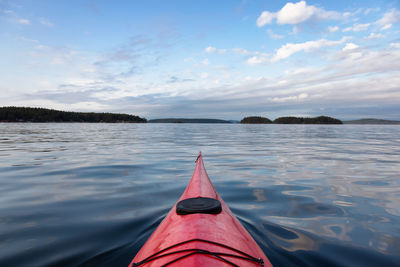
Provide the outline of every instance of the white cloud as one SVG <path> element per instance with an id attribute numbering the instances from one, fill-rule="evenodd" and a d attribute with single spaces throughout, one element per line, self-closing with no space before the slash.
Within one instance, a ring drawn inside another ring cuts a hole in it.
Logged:
<path id="1" fill-rule="evenodd" d="M 264 26 L 271 23 L 272 21 L 276 16 L 276 15 L 277 14 L 266 11 L 263 11 L 261 15 L 258 18 L 256 22 L 257 26 L 260 27 Z"/>
<path id="2" fill-rule="evenodd" d="M 336 32 L 340 29 L 339 28 L 338 26 L 329 26 L 328 29 L 329 32 L 332 33 Z"/>
<path id="3" fill-rule="evenodd" d="M 400 49 L 400 43 L 390 43 L 390 47 Z"/>
<path id="4" fill-rule="evenodd" d="M 301 1 L 299 2 L 294 4 L 290 2 L 285 5 L 278 13 L 277 11 L 277 23 L 280 24 L 297 24 L 305 21 L 308 19 L 317 12 L 317 8 L 314 6 L 307 6 L 306 2 L 305 1 Z"/>
<path id="5" fill-rule="evenodd" d="M 215 47 L 209 46 L 205 49 L 205 52 L 209 53 L 213 53 L 217 51 L 217 49 Z"/>
<path id="6" fill-rule="evenodd" d="M 19 19 L 18 18 L 17 23 L 25 25 L 29 25 L 32 23 L 27 19 Z"/>
<path id="7" fill-rule="evenodd" d="M 257 51 L 253 51 L 251 52 L 247 50 L 240 48 L 235 48 L 231 50 L 235 53 L 235 54 L 251 56 L 251 57 L 246 60 L 246 64 L 250 66 L 253 66 L 269 62 L 270 61 L 269 59 L 270 55 L 266 53 Z"/>
<path id="8" fill-rule="evenodd" d="M 352 50 L 359 48 L 359 46 L 353 43 L 346 43 L 345 47 L 341 50 L 345 51 Z"/>
<path id="9" fill-rule="evenodd" d="M 371 40 L 374 39 L 379 39 L 384 37 L 384 35 L 380 33 L 376 34 L 377 33 L 370 33 L 368 37 L 364 38 L 367 39 Z"/>
<path id="10" fill-rule="evenodd" d="M 272 31 L 273 30 L 268 29 L 267 32 L 270 37 L 271 38 L 275 40 L 276 40 L 284 38 L 284 36 L 282 35 L 277 34 Z"/>
<path id="11" fill-rule="evenodd" d="M 327 20 L 331 20 L 329 19 L 335 20 L 339 20 L 343 18 L 345 16 L 335 11 L 327 11 L 323 9 L 319 8 L 317 8 L 316 16 L 318 19 Z"/>
<path id="12" fill-rule="evenodd" d="M 345 47 L 341 50 L 343 51 L 345 56 L 354 60 L 360 58 L 363 54 L 360 48 L 361 47 L 356 44 L 352 43 L 346 43 Z"/>
<path id="13" fill-rule="evenodd" d="M 376 22 L 377 25 L 381 26 L 381 30 L 385 30 L 391 28 L 394 23 L 400 22 L 400 11 L 396 9 L 393 9 L 385 13 L 381 19 L 377 21 Z"/>
<path id="14" fill-rule="evenodd" d="M 337 45 L 342 43 L 346 41 L 348 37 L 344 37 L 340 40 L 336 41 L 332 41 L 324 39 L 320 39 L 315 41 L 310 41 L 302 43 L 288 43 L 280 47 L 272 59 L 272 62 L 287 58 L 288 57 L 295 53 L 302 51 L 308 52 L 314 49 L 322 48 L 323 47 Z"/>
<path id="15" fill-rule="evenodd" d="M 367 24 L 355 24 L 351 27 L 348 27 L 343 30 L 343 32 L 353 31 L 355 32 L 364 31 L 368 29 L 371 24 L 369 23 L 365 23 Z"/>
<path id="16" fill-rule="evenodd" d="M 272 102 L 281 103 L 288 102 L 292 102 L 297 101 L 304 100 L 309 97 L 307 93 L 302 93 L 298 95 L 287 96 L 283 97 L 276 97 L 270 98 L 271 103 Z"/>
<path id="17" fill-rule="evenodd" d="M 214 47 L 210 46 L 208 46 L 205 50 L 206 53 L 213 53 L 217 52 L 218 54 L 222 54 L 226 53 L 227 49 L 218 49 Z"/>
<path id="18" fill-rule="evenodd" d="M 86 101 L 88 102 L 80 102 L 67 105 L 68 106 L 61 110 L 71 110 L 73 111 L 78 110 L 82 110 L 101 111 L 108 110 L 106 109 L 110 108 L 107 104 L 103 104 L 96 102 L 92 102 Z"/>
<path id="19" fill-rule="evenodd" d="M 338 12 L 332 11 L 327 11 L 321 8 L 318 8 L 312 5 L 307 5 L 306 1 L 300 1 L 296 3 L 289 2 L 284 5 L 278 12 L 263 11 L 256 21 L 257 26 L 261 27 L 271 23 L 275 19 L 278 24 L 298 24 L 306 21 L 313 17 L 326 20 L 327 19 L 338 19 L 342 17 Z"/>
<path id="20" fill-rule="evenodd" d="M 388 24 L 384 25 L 381 29 L 382 30 L 386 30 L 391 28 L 392 26 L 392 24 Z"/>
<path id="21" fill-rule="evenodd" d="M 344 12 L 343 14 L 343 18 L 347 19 L 348 18 L 352 15 L 350 12 Z"/>
<path id="22" fill-rule="evenodd" d="M 362 31 L 363 31 L 367 30 L 370 25 L 371 24 L 368 23 L 364 24 L 355 24 L 353 27 L 353 31 L 357 32 Z"/>
<path id="23" fill-rule="evenodd" d="M 346 27 L 346 28 L 341 31 L 343 32 L 348 32 L 352 30 L 352 27 Z"/>
<path id="24" fill-rule="evenodd" d="M 268 62 L 269 62 L 268 56 L 260 54 L 262 55 L 256 55 L 250 58 L 246 61 L 247 64 L 251 66 L 262 64 Z"/>

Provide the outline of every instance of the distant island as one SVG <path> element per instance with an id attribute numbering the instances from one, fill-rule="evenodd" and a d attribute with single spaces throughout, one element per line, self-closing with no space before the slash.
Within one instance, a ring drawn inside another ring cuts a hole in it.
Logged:
<path id="1" fill-rule="evenodd" d="M 246 117 L 241 120 L 240 123 L 245 124 L 268 124 L 273 122 L 269 119 L 264 117 L 256 116 L 249 116 L 251 117 Z"/>
<path id="2" fill-rule="evenodd" d="M 125 114 L 107 113 L 97 113 L 89 112 L 91 113 L 75 112 L 68 112 L 42 108 L 20 107 L 0 107 L 0 122 L 90 122 L 97 123 L 95 122 L 116 123 L 146 123 L 147 120 L 138 116 Z"/>
<path id="3" fill-rule="evenodd" d="M 296 117 L 281 117 L 274 120 L 273 123 L 280 124 L 344 124 L 341 120 L 334 118 L 326 116 L 319 116 L 317 117 L 310 118 Z"/>
<path id="4" fill-rule="evenodd" d="M 391 120 L 387 120 L 370 118 L 364 118 L 366 119 L 353 120 L 347 121 L 343 121 L 344 124 L 368 124 L 385 125 L 400 125 L 400 121 Z"/>
<path id="5" fill-rule="evenodd" d="M 282 117 L 278 118 L 273 121 L 267 118 L 263 117 L 255 116 L 251 116 L 253 117 L 246 117 L 241 120 L 241 123 L 246 124 L 266 124 L 270 123 L 279 124 L 344 124 L 341 120 L 333 118 L 326 116 L 320 116 L 312 118 L 294 117 L 293 116 L 287 117 Z"/>
<path id="6" fill-rule="evenodd" d="M 166 118 L 162 119 L 154 119 L 147 121 L 150 123 L 233 123 L 233 122 L 225 120 L 217 119 L 198 119 L 180 118 Z"/>

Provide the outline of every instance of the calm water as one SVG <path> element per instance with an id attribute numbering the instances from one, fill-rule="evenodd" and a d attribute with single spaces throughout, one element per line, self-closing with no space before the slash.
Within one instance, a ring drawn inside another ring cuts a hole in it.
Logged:
<path id="1" fill-rule="evenodd" d="M 400 266 L 400 126 L 365 126 L 343 125 L 329 126 L 307 125 L 144 124 L 8 124 L 0 123 L 0 266 L 126 266 L 177 200 L 189 181 L 195 166 L 194 161 L 199 150 L 203 151 L 206 168 L 218 192 L 259 244 L 275 266 Z"/>

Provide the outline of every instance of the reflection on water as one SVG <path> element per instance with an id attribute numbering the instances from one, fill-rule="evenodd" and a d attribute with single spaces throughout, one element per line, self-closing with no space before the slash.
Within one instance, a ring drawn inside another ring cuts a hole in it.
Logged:
<path id="1" fill-rule="evenodd" d="M 202 149 L 207 170 L 217 190 L 276 266 L 400 266 L 400 132 L 398 126 L 316 125 L 247 125 L 181 124 L 3 124 L 0 128 L 0 266 L 126 266 L 182 193 L 193 172 L 196 153 Z"/>

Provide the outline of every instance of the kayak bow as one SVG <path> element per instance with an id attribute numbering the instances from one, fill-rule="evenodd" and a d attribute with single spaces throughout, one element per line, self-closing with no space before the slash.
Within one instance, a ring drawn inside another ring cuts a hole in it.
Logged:
<path id="1" fill-rule="evenodd" d="M 233 214 L 215 190 L 206 172 L 200 151 L 194 173 L 187 187 L 177 203 L 171 210 L 134 258 L 128 267 L 141 266 L 235 266 L 272 266 L 268 259 L 258 245 Z"/>

